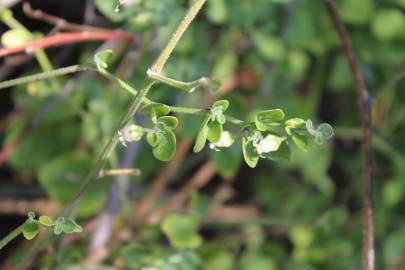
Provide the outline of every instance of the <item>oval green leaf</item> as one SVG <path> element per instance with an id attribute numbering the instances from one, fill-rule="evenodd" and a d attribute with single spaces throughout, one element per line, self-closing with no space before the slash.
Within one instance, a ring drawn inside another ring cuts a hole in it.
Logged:
<path id="1" fill-rule="evenodd" d="M 153 147 L 155 147 L 158 143 L 158 137 L 156 133 L 154 132 L 148 132 L 146 138 L 148 143 Z"/>
<path id="2" fill-rule="evenodd" d="M 209 123 L 208 124 L 208 135 L 207 137 L 209 141 L 215 143 L 219 141 L 220 140 L 223 129 L 221 124 L 217 121 L 213 121 Z"/>
<path id="3" fill-rule="evenodd" d="M 283 111 L 280 109 L 272 109 L 274 110 L 269 110 L 258 112 L 255 117 L 255 122 L 256 126 L 260 131 L 264 131 L 269 130 L 272 128 L 280 126 L 280 122 L 283 121 L 285 116 Z"/>
<path id="4" fill-rule="evenodd" d="M 165 138 L 165 142 L 164 144 L 160 143 L 153 149 L 153 155 L 159 160 L 164 161 L 168 161 L 172 159 L 175 153 L 176 147 L 176 138 L 174 133 L 170 130 L 163 130 L 161 136 Z"/>
<path id="5" fill-rule="evenodd" d="M 51 217 L 44 215 L 43 215 L 39 217 L 39 220 L 40 224 L 41 224 L 48 227 L 52 226 L 56 223 L 54 221 Z"/>
<path id="6" fill-rule="evenodd" d="M 222 111 L 223 112 L 227 110 L 229 106 L 229 101 L 227 100 L 220 100 L 215 102 L 214 102 L 212 106 L 214 108 L 220 108 Z"/>
<path id="7" fill-rule="evenodd" d="M 329 139 L 334 136 L 332 135 L 334 134 L 332 126 L 326 123 L 322 123 L 317 129 L 317 132 L 321 134 L 322 138 L 325 140 Z"/>
<path id="8" fill-rule="evenodd" d="M 158 119 L 158 122 L 163 124 L 166 128 L 173 129 L 175 129 L 177 127 L 178 123 L 178 119 L 176 117 L 172 116 L 163 116 Z"/>
<path id="9" fill-rule="evenodd" d="M 256 167 L 259 160 L 259 155 L 256 150 L 251 141 L 250 143 L 246 137 L 242 137 L 242 150 L 245 162 L 249 167 L 254 168 Z"/>
<path id="10" fill-rule="evenodd" d="M 210 115 L 208 115 L 204 120 L 201 125 L 200 129 L 197 136 L 195 144 L 193 150 L 196 153 L 200 152 L 204 147 L 208 136 L 208 132 L 209 130 L 208 125 L 207 127 L 210 117 Z"/>
<path id="11" fill-rule="evenodd" d="M 158 103 L 150 103 L 152 104 L 145 105 L 142 109 L 141 111 L 146 113 L 150 113 L 156 115 L 156 117 L 159 117 L 168 115 L 171 112 L 170 107 L 164 104 Z"/>
<path id="12" fill-rule="evenodd" d="M 34 221 L 29 221 L 24 224 L 23 229 L 23 236 L 28 240 L 30 240 L 34 238 L 38 232 L 38 230 L 39 226 L 37 221 L 33 220 Z"/>
<path id="13" fill-rule="evenodd" d="M 69 233 L 78 233 L 83 231 L 81 226 L 76 223 L 72 218 L 68 218 L 63 222 L 62 227 L 63 232 L 68 234 Z"/>
<path id="14" fill-rule="evenodd" d="M 103 50 L 105 51 L 97 52 L 94 57 L 94 61 L 96 65 L 98 70 L 101 72 L 108 68 L 108 63 L 112 57 L 113 55 L 113 54 L 112 50 Z"/>

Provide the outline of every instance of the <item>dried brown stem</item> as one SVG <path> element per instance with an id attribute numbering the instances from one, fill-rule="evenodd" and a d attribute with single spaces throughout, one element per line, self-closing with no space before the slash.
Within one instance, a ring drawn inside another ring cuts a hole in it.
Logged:
<path id="1" fill-rule="evenodd" d="M 38 214 L 43 215 L 54 216 L 60 211 L 61 207 L 59 203 L 53 200 L 46 199 L 30 200 L 5 199 L 4 199 L 0 200 L 0 214 L 5 215 L 18 215 L 25 216 L 28 211 L 33 211 Z"/>
<path id="2" fill-rule="evenodd" d="M 44 12 L 44 11 L 38 9 L 34 10 L 29 3 L 30 2 L 24 2 L 23 6 L 23 10 L 25 14 L 29 17 L 39 20 L 40 20 L 55 26 L 59 29 L 64 29 L 64 30 L 81 32 L 84 31 L 105 31 L 108 29 L 86 25 L 77 24 L 69 22 L 62 18 L 57 17 Z"/>
<path id="3" fill-rule="evenodd" d="M 363 270 L 375 270 L 374 224 L 373 195 L 372 170 L 372 141 L 371 118 L 371 99 L 368 92 L 363 78 L 357 64 L 355 55 L 350 38 L 345 27 L 340 18 L 333 0 L 323 0 L 333 22 L 340 39 L 342 48 L 349 66 L 354 83 L 357 95 L 357 101 L 359 109 L 360 109 L 362 126 L 362 144 L 363 166 L 363 232 L 364 236 L 363 241 Z"/>

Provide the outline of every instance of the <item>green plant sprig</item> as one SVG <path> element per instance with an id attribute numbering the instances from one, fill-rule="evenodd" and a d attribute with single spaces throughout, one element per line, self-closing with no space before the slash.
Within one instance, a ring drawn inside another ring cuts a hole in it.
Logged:
<path id="1" fill-rule="evenodd" d="M 41 226 L 46 228 L 53 232 L 55 235 L 59 235 L 63 233 L 68 234 L 73 233 L 77 233 L 82 232 L 82 227 L 75 222 L 72 218 L 58 217 L 55 221 L 50 217 L 45 215 L 41 215 L 38 219 L 35 219 L 35 213 L 29 210 L 27 220 L 22 224 L 7 235 L 7 236 L 0 240 L 0 250 L 11 241 L 21 234 L 23 234 L 24 238 L 28 240 L 32 240 L 38 233 Z"/>
<path id="2" fill-rule="evenodd" d="M 139 109 L 150 89 L 154 85 L 155 81 L 148 77 L 147 77 L 137 93 L 130 103 L 126 111 L 123 115 L 112 138 L 111 138 L 86 176 L 83 180 L 77 192 L 67 205 L 63 212 L 65 216 L 70 216 L 82 196 L 90 186 L 104 165 L 106 161 L 115 147 L 119 140 L 118 131 L 124 127 Z M 155 72 L 160 73 L 162 70 L 168 59 L 178 43 L 186 30 L 200 10 L 207 0 L 196 0 L 191 6 L 175 32 L 170 40 L 156 61 L 152 64 L 151 69 Z"/>

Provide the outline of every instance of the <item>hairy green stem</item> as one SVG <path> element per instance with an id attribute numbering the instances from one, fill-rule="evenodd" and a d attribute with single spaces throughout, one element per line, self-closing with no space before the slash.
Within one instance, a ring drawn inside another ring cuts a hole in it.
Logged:
<path id="1" fill-rule="evenodd" d="M 166 84 L 186 91 L 190 93 L 191 93 L 197 88 L 201 86 L 207 86 L 210 82 L 209 78 L 203 77 L 197 80 L 190 82 L 185 82 L 176 80 L 155 72 L 151 70 L 148 70 L 148 73 L 147 73 L 149 77 L 155 80 Z"/>
<path id="2" fill-rule="evenodd" d="M 175 32 L 165 48 L 163 50 L 151 68 L 154 72 L 161 73 L 162 70 L 168 59 L 180 40 L 186 30 L 207 0 L 195 0 L 193 4 Z"/>
<path id="3" fill-rule="evenodd" d="M 58 69 L 32 75 L 19 78 L 6 81 L 0 82 L 0 89 L 2 89 L 12 87 L 18 85 L 35 81 L 43 80 L 54 77 L 61 76 L 82 71 L 89 69 L 89 66 L 85 65 L 72 65 L 74 66 L 70 66 Z"/>
<path id="4" fill-rule="evenodd" d="M 25 222 L 18 227 L 12 231 L 6 236 L 2 239 L 0 241 L 0 250 L 11 241 L 14 239 L 22 233 Z"/>

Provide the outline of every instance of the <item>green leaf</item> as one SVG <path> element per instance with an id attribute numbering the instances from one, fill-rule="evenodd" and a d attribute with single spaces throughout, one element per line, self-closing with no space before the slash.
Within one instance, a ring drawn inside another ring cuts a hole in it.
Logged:
<path id="1" fill-rule="evenodd" d="M 58 217 L 55 221 L 55 223 L 53 229 L 53 233 L 56 235 L 60 235 L 63 231 L 63 225 L 65 221 L 65 218 L 63 217 Z"/>
<path id="2" fill-rule="evenodd" d="M 295 129 L 305 127 L 305 120 L 304 120 L 300 118 L 292 118 L 294 119 L 290 119 L 285 122 L 285 129 L 287 133 L 287 134 L 291 135 L 292 130 Z"/>
<path id="3" fill-rule="evenodd" d="M 108 67 L 108 63 L 111 59 L 113 55 L 113 54 L 112 50 L 105 50 L 103 51 L 95 53 L 94 60 L 98 70 L 101 72 L 107 69 Z"/>
<path id="4" fill-rule="evenodd" d="M 308 141 L 306 135 L 296 134 L 292 136 L 292 139 L 297 147 L 306 152 L 307 150 L 308 152 Z"/>
<path id="5" fill-rule="evenodd" d="M 214 102 L 212 106 L 212 108 L 216 108 L 221 109 L 222 112 L 226 111 L 228 109 L 229 105 L 229 101 L 227 100 L 221 100 Z"/>
<path id="6" fill-rule="evenodd" d="M 200 152 L 204 147 L 208 136 L 208 132 L 209 130 L 208 125 L 207 127 L 210 117 L 211 116 L 206 116 L 202 123 L 196 139 L 196 141 L 193 150 L 196 153 Z"/>
<path id="7" fill-rule="evenodd" d="M 39 218 L 39 220 L 40 224 L 41 224 L 48 227 L 52 226 L 56 223 L 55 222 L 51 217 L 45 215 L 41 215 Z"/>
<path id="8" fill-rule="evenodd" d="M 177 127 L 178 123 L 178 119 L 176 117 L 172 116 L 163 116 L 158 119 L 158 122 L 163 124 L 166 128 L 173 129 L 175 129 Z"/>
<path id="9" fill-rule="evenodd" d="M 159 160 L 164 161 L 168 161 L 172 159 L 175 153 L 176 147 L 176 138 L 174 133 L 170 130 L 163 130 L 161 134 L 161 136 L 165 139 L 165 143 L 158 142 L 157 146 L 153 149 L 153 155 Z"/>
<path id="10" fill-rule="evenodd" d="M 157 146 L 158 142 L 158 137 L 156 133 L 157 132 L 148 132 L 146 138 L 148 143 L 153 147 Z"/>
<path id="11" fill-rule="evenodd" d="M 68 218 L 64 220 L 62 227 L 63 232 L 66 233 L 78 233 L 83 231 L 81 226 L 76 223 L 72 218 Z"/>
<path id="12" fill-rule="evenodd" d="M 260 131 L 264 131 L 272 129 L 272 128 L 280 126 L 280 122 L 285 119 L 284 118 L 285 116 L 283 111 L 279 109 L 272 109 L 274 110 L 269 110 L 258 112 L 255 117 L 255 122 L 256 126 Z"/>
<path id="13" fill-rule="evenodd" d="M 215 143 L 219 141 L 220 140 L 223 129 L 221 124 L 217 121 L 213 121 L 208 123 L 208 135 L 207 137 L 209 141 Z"/>
<path id="14" fill-rule="evenodd" d="M 285 140 L 279 147 L 277 151 L 267 153 L 263 153 L 262 156 L 268 159 L 275 161 L 286 160 L 290 160 L 291 158 L 291 150 Z"/>
<path id="15" fill-rule="evenodd" d="M 23 236 L 28 240 L 30 240 L 34 238 L 38 232 L 39 226 L 37 221 L 33 220 L 32 221 L 28 221 L 24 224 L 23 229 Z"/>
<path id="16" fill-rule="evenodd" d="M 188 248 L 194 248 L 199 247 L 202 241 L 201 237 L 197 234 L 197 227 L 194 221 L 190 218 L 176 214 L 171 214 L 164 219 L 161 225 L 162 230 L 168 238 L 170 242 L 173 247 L 181 249 Z"/>
<path id="17" fill-rule="evenodd" d="M 242 150 L 245 162 L 249 167 L 254 168 L 256 167 L 259 160 L 259 155 L 254 147 L 252 142 L 248 141 L 248 140 L 245 136 L 243 137 L 242 138 Z"/>
<path id="18" fill-rule="evenodd" d="M 332 126 L 326 123 L 322 123 L 317 129 L 317 131 L 320 135 L 321 133 L 322 138 L 325 140 L 332 138 L 334 133 L 333 130 Z"/>
<path id="19" fill-rule="evenodd" d="M 159 117 L 168 115 L 170 112 L 170 107 L 164 104 L 157 103 L 153 103 L 144 106 L 141 111 L 144 112 L 152 114 L 152 116 L 154 116 Z"/>

